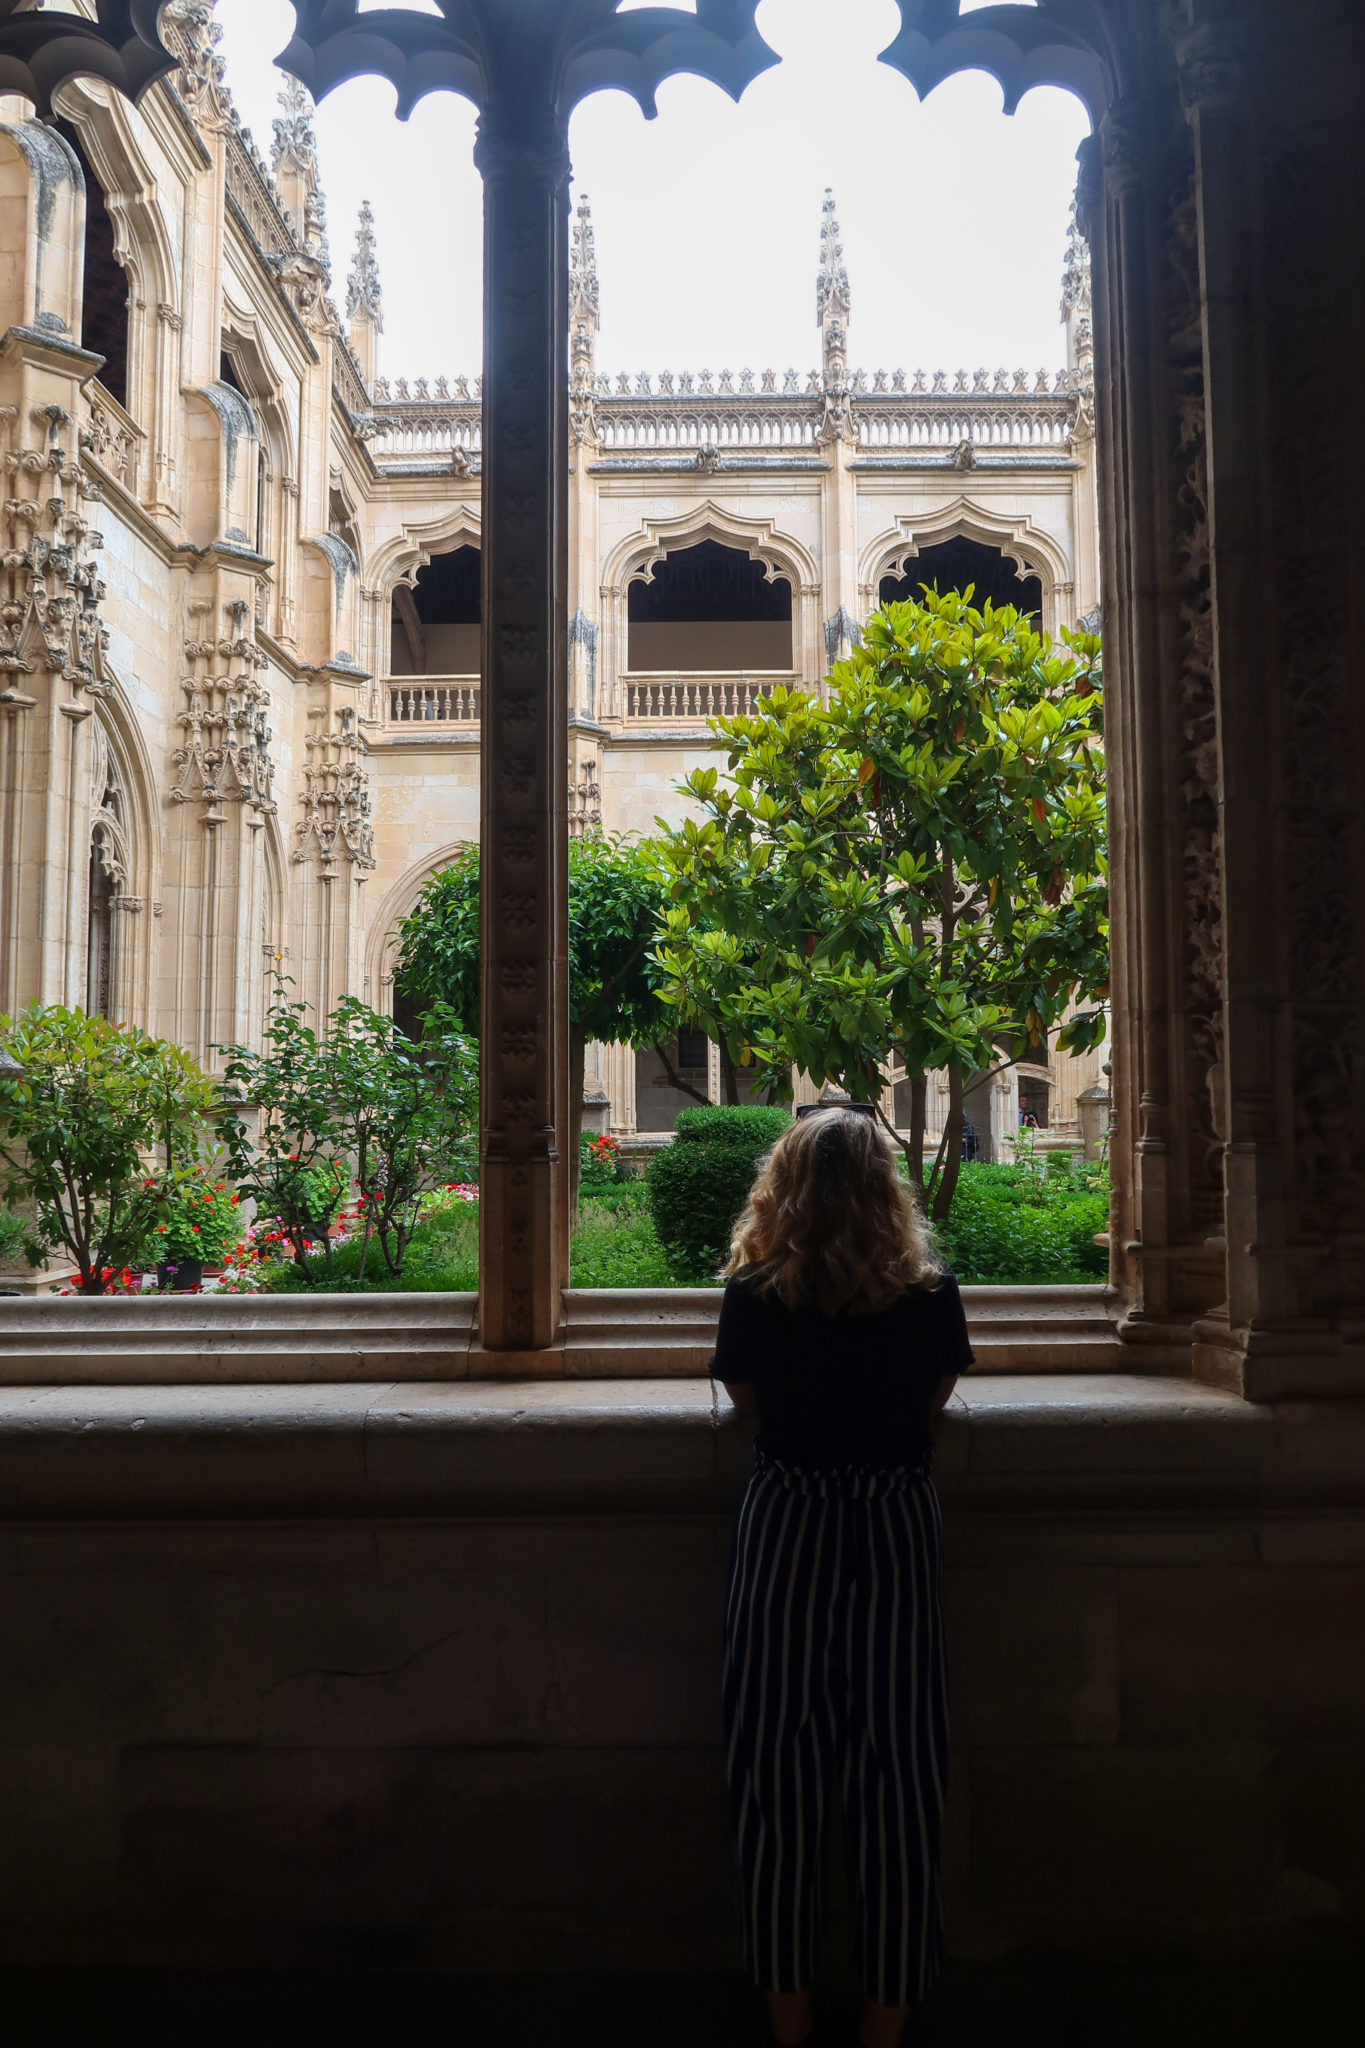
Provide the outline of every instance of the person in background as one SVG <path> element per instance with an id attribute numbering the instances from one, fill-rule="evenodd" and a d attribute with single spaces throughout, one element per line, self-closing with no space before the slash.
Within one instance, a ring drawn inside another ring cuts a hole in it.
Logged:
<path id="1" fill-rule="evenodd" d="M 957 1283 L 936 1261 L 925 1221 L 870 1110 L 858 1105 L 799 1113 L 764 1163 L 733 1234 L 712 1370 L 741 1414 L 758 1413 L 755 1465 L 736 1524 L 725 1626 L 723 1683 L 727 1780 L 738 1851 L 746 1965 L 767 2001 L 777 2043 L 814 2040 L 813 1972 L 818 1926 L 822 1826 L 831 1777 L 837 1773 L 844 1812 L 861 1989 L 860 2037 L 866 2048 L 893 2048 L 941 1969 L 940 1830 L 949 1756 L 940 1510 L 932 1481 L 930 1424 L 973 1359 Z"/>

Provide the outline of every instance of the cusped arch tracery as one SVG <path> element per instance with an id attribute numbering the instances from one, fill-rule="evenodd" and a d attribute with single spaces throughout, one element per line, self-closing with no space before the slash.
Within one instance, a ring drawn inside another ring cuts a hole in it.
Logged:
<path id="1" fill-rule="evenodd" d="M 1042 589 L 1044 627 L 1053 634 L 1066 619 L 1066 602 L 1074 592 L 1074 568 L 1062 545 L 1025 515 L 999 514 L 964 497 L 924 515 L 902 515 L 863 549 L 859 567 L 859 598 L 863 617 L 876 608 L 881 581 L 924 550 L 960 536 L 996 549 L 1015 566 L 1020 578 L 1037 577 Z"/>
<path id="2" fill-rule="evenodd" d="M 668 554 L 708 541 L 745 551 L 751 559 L 763 564 L 768 581 L 784 576 L 792 583 L 794 596 L 819 594 L 819 572 L 812 552 L 797 538 L 779 529 L 773 519 L 739 514 L 710 500 L 668 519 L 647 521 L 615 547 L 604 566 L 601 583 L 604 597 L 622 597 L 630 581 L 651 578 L 654 569 Z"/>

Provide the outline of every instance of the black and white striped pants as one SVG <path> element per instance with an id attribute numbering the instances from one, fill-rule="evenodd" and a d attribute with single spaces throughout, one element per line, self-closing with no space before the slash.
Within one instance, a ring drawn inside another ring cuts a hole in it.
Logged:
<path id="1" fill-rule="evenodd" d="M 820 1845 L 827 1781 L 838 1762 L 863 1992 L 884 2004 L 905 2005 L 924 1998 L 941 1964 L 940 1837 L 948 1754 L 947 1685 L 939 1505 L 927 1468 L 803 1470 L 760 1455 L 737 1521 L 726 1622 L 724 1690 L 728 1786 L 739 1851 L 746 1965 L 760 1989 L 788 1993 L 810 1986 L 819 1911 Z"/>

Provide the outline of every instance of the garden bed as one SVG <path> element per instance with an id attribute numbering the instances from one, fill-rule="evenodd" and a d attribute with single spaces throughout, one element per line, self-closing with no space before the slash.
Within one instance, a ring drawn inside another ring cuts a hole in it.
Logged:
<path id="1" fill-rule="evenodd" d="M 1103 1281 L 1107 1272 L 1107 1251 L 1094 1240 L 1107 1229 L 1108 1181 L 1101 1170 L 1066 1167 L 1064 1155 L 1059 1168 L 1043 1172 L 1031 1166 L 969 1165 L 964 1168 L 950 1217 L 937 1233 L 943 1255 L 964 1285 L 1057 1285 Z M 358 1279 L 362 1249 L 358 1236 L 335 1244 L 313 1287 L 290 1261 L 266 1259 L 256 1270 L 257 1283 L 268 1292 L 464 1292 L 478 1287 L 478 1205 L 472 1200 L 435 1204 L 414 1233 L 399 1276 L 388 1273 L 372 1241 L 363 1282 Z M 651 1217 L 646 1183 L 637 1177 L 584 1195 L 571 1244 L 570 1286 L 587 1289 L 713 1286 L 716 1281 L 672 1271 Z"/>

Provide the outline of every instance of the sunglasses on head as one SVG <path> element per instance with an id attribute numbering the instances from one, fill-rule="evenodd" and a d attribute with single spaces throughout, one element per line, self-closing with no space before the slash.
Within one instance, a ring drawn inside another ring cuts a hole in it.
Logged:
<path id="1" fill-rule="evenodd" d="M 875 1120 L 877 1113 L 875 1105 L 865 1102 L 850 1102 L 841 1103 L 819 1102 L 801 1105 L 796 1108 L 795 1117 L 799 1120 L 832 1111 L 843 1111 L 865 1116 Z"/>

